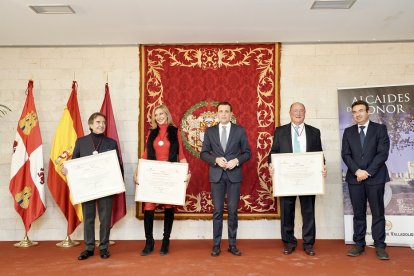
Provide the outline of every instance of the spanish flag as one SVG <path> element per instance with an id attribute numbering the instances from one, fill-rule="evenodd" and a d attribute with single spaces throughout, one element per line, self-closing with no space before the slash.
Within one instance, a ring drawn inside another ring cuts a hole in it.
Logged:
<path id="1" fill-rule="evenodd" d="M 11 163 L 11 173 L 9 189 L 14 199 L 14 206 L 17 212 L 21 217 L 25 226 L 26 233 L 28 232 L 32 223 L 45 212 L 45 205 L 44 172 L 42 142 L 39 123 L 33 95 L 33 82 L 31 79 L 28 84 L 27 95 L 23 110 L 17 126 L 17 131 L 13 145 L 13 153 Z"/>
<path id="2" fill-rule="evenodd" d="M 51 150 L 49 163 L 48 182 L 49 189 L 55 201 L 65 216 L 68 222 L 67 234 L 70 235 L 82 221 L 82 208 L 81 204 L 74 205 L 71 203 L 70 192 L 66 178 L 61 172 L 64 161 L 71 159 L 77 138 L 84 136 L 77 98 L 77 85 L 76 81 L 73 81 L 71 94 L 57 128 Z"/>

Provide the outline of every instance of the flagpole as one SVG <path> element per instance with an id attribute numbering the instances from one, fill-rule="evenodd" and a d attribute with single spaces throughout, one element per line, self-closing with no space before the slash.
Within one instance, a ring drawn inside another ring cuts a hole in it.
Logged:
<path id="1" fill-rule="evenodd" d="M 62 241 L 56 244 L 57 247 L 63 248 L 67 248 L 74 247 L 80 245 L 80 242 L 76 241 L 73 241 L 70 237 L 70 235 L 67 235 L 65 239 L 65 240 Z"/>
<path id="2" fill-rule="evenodd" d="M 32 241 L 31 242 L 27 235 L 27 231 L 25 234 L 25 236 L 23 240 L 19 242 L 14 244 L 15 247 L 24 248 L 26 248 L 38 245 L 38 242 Z"/>

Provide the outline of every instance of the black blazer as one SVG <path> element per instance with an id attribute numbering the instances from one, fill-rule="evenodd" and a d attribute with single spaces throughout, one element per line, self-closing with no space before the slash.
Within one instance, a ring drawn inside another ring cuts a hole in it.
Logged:
<path id="1" fill-rule="evenodd" d="M 271 163 L 271 154 L 280 153 L 293 153 L 292 141 L 291 128 L 291 123 L 277 127 L 275 130 L 272 147 L 270 153 L 268 157 L 268 163 Z M 316 128 L 306 124 L 305 123 L 306 141 L 306 152 L 315 152 L 322 151 L 321 137 L 320 130 Z"/>
<path id="2" fill-rule="evenodd" d="M 341 154 L 344 162 L 348 168 L 346 176 L 346 181 L 350 184 L 357 184 L 359 183 L 354 173 L 359 169 L 365 170 L 371 175 L 363 182 L 369 184 L 380 184 L 390 181 L 387 167 L 385 163 L 388 158 L 390 146 L 390 142 L 386 126 L 370 121 L 368 127 L 363 148 L 361 145 L 359 136 L 358 125 L 354 125 L 345 129 L 342 140 L 342 150 Z"/>
<path id="3" fill-rule="evenodd" d="M 242 172 L 241 165 L 245 162 L 250 159 L 251 153 L 246 133 L 244 128 L 235 124 L 231 124 L 229 138 L 226 147 L 225 153 L 220 142 L 219 125 L 207 128 L 204 137 L 200 158 L 209 164 L 209 178 L 210 182 L 218 182 L 222 176 L 223 169 L 214 162 L 217 157 L 225 157 L 227 161 L 236 158 L 239 160 L 239 165 L 230 170 L 226 171 L 231 182 L 235 182 L 237 183 L 242 181 Z"/>
<path id="4" fill-rule="evenodd" d="M 93 154 L 94 149 L 91 134 L 89 134 L 84 136 L 77 139 L 75 143 L 75 147 L 73 152 L 72 159 L 88 156 Z M 118 158 L 119 160 L 119 153 L 116 141 L 110 138 L 103 135 L 103 139 L 101 144 L 99 148 L 99 153 L 105 152 L 108 151 L 116 149 Z"/>

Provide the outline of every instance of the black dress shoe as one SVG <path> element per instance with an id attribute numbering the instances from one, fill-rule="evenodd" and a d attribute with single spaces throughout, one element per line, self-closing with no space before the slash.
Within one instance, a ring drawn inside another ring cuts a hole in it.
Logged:
<path id="1" fill-rule="evenodd" d="M 220 255 L 221 249 L 220 251 L 220 246 L 213 246 L 211 253 L 211 256 L 216 257 Z"/>
<path id="2" fill-rule="evenodd" d="M 348 251 L 347 255 L 353 257 L 359 256 L 363 254 L 364 252 L 364 248 L 363 246 L 359 246 L 355 245 Z"/>
<path id="3" fill-rule="evenodd" d="M 310 256 L 314 256 L 315 254 L 314 248 L 312 247 L 308 247 L 304 248 L 305 253 Z"/>
<path id="4" fill-rule="evenodd" d="M 229 252 L 236 256 L 240 256 L 242 255 L 240 250 L 235 246 L 232 246 L 228 248 L 228 252 Z"/>
<path id="5" fill-rule="evenodd" d="M 85 250 L 82 252 L 81 253 L 78 258 L 78 260 L 84 260 L 94 255 L 94 251 Z"/>
<path id="6" fill-rule="evenodd" d="M 100 256 L 102 259 L 106 259 L 110 257 L 110 254 L 108 250 L 106 249 L 102 249 L 104 250 L 100 250 Z"/>
<path id="7" fill-rule="evenodd" d="M 288 255 L 293 253 L 294 250 L 295 252 L 295 247 L 287 244 L 285 244 L 283 250 L 283 254 Z"/>
<path id="8" fill-rule="evenodd" d="M 385 248 L 382 248 L 376 247 L 376 255 L 378 259 L 383 260 L 389 260 L 390 258 L 388 254 L 385 250 Z"/>

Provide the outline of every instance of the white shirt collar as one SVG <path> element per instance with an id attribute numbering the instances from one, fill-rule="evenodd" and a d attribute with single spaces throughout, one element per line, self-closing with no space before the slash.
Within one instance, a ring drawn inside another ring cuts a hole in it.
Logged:
<path id="1" fill-rule="evenodd" d="M 302 129 L 304 127 L 304 123 L 298 124 L 300 125 L 296 125 L 293 123 L 291 123 L 292 128 L 295 128 L 293 127 L 298 126 L 298 129 Z"/>
<path id="2" fill-rule="evenodd" d="M 222 128 L 220 127 L 227 126 L 225 127 L 230 128 L 231 124 L 230 122 L 226 124 L 225 125 L 221 123 L 219 123 L 219 127 Z"/>
<path id="3" fill-rule="evenodd" d="M 369 120 L 364 124 L 362 125 L 358 124 L 358 128 L 361 126 L 365 126 L 365 129 L 367 129 L 370 121 Z"/>

